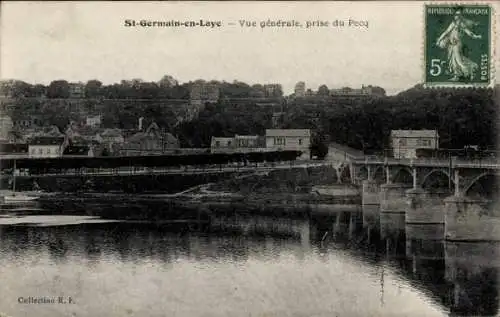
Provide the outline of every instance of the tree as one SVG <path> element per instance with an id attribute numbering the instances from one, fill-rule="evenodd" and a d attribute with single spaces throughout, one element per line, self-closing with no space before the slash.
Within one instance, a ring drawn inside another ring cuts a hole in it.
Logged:
<path id="1" fill-rule="evenodd" d="M 69 83 L 65 80 L 55 80 L 50 83 L 47 90 L 47 97 L 50 98 L 68 98 L 70 94 L 70 90 Z"/>
<path id="2" fill-rule="evenodd" d="M 319 131 L 315 133 L 314 133 L 312 137 L 310 148 L 310 154 L 311 158 L 315 156 L 319 159 L 322 160 L 327 156 L 329 148 L 328 149 L 329 140 L 329 136 L 324 133 Z"/>
<path id="3" fill-rule="evenodd" d="M 110 156 L 110 152 L 108 148 L 106 147 L 104 147 L 101 153 L 101 156 Z"/>
<path id="4" fill-rule="evenodd" d="M 164 75 L 158 82 L 159 87 L 164 88 L 171 88 L 178 85 L 179 84 L 177 80 L 171 76 L 169 75 Z"/>
<path id="5" fill-rule="evenodd" d="M 86 83 L 85 88 L 85 96 L 88 98 L 95 98 L 101 95 L 101 90 L 102 84 L 103 83 L 98 80 L 90 80 Z"/>
<path id="6" fill-rule="evenodd" d="M 31 88 L 31 92 L 30 97 L 41 97 L 46 95 L 47 91 L 47 87 L 41 84 L 36 84 Z"/>
<path id="7" fill-rule="evenodd" d="M 318 95 L 324 96 L 328 96 L 330 94 L 329 89 L 326 85 L 321 85 L 318 89 Z"/>
<path id="8" fill-rule="evenodd" d="M 16 80 L 12 83 L 11 90 L 12 97 L 16 98 L 21 97 L 26 97 L 30 96 L 32 86 L 29 84 L 25 82 L 17 80 Z"/>

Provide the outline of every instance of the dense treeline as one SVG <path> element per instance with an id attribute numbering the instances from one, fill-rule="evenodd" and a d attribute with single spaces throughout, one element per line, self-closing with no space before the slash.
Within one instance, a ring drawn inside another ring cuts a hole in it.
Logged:
<path id="1" fill-rule="evenodd" d="M 390 131 L 396 129 L 437 129 L 440 137 L 440 146 L 444 148 L 462 148 L 468 145 L 478 145 L 482 147 L 496 146 L 497 120 L 497 107 L 493 89 L 426 89 L 418 85 L 395 96 L 380 96 L 358 98 L 330 98 L 289 100 L 284 108 L 285 113 L 278 126 L 284 128 L 311 128 L 314 132 L 313 146 L 320 152 L 324 152 L 326 142 L 331 141 L 369 152 L 389 148 Z M 97 80 L 86 82 L 85 89 L 89 110 L 100 97 L 117 98 L 117 104 L 104 106 L 103 126 L 130 129 L 136 127 L 138 118 L 142 116 L 148 122 L 154 120 L 163 128 L 179 137 L 182 145 L 188 147 L 209 147 L 211 136 L 264 135 L 265 129 L 273 127 L 273 108 L 260 106 L 250 98 L 281 96 L 282 92 L 280 85 L 268 92 L 262 85 L 250 85 L 236 81 L 232 83 L 196 81 L 180 85 L 175 79 L 167 75 L 157 82 L 147 83 L 140 80 L 123 81 L 119 84 L 105 86 Z M 178 111 L 184 105 L 155 100 L 155 98 L 179 99 L 188 101 L 190 88 L 196 82 L 217 83 L 222 98 L 218 103 L 206 104 L 194 120 L 181 122 L 178 117 L 189 117 Z M 43 92 L 51 98 L 66 96 L 69 83 L 63 81 L 54 81 L 47 87 L 40 85 L 31 85 L 15 80 L 10 87 L 13 95 L 25 97 Z M 64 110 L 48 105 L 36 110 L 45 114 L 44 123 L 56 124 L 62 128 L 75 116 L 75 110 Z M 227 98 L 249 98 L 246 102 L 228 106 Z M 32 109 L 22 108 L 19 113 L 32 113 Z M 42 99 L 39 104 L 50 104 Z"/>
<path id="2" fill-rule="evenodd" d="M 281 128 L 309 128 L 314 131 L 313 146 L 321 152 L 325 151 L 324 143 L 331 141 L 369 152 L 380 151 L 390 147 L 390 131 L 397 129 L 437 129 L 440 137 L 440 146 L 444 148 L 462 148 L 468 145 L 478 145 L 482 147 L 496 147 L 497 107 L 492 89 L 424 89 L 420 85 L 394 96 L 357 100 L 346 105 L 332 102 L 319 108 L 312 105 L 297 105 L 290 101 Z M 236 113 L 215 104 L 202 112 L 197 120 L 179 125 L 176 134 L 182 136 L 185 145 L 196 146 L 209 146 L 211 136 L 231 136 L 235 134 L 263 134 L 271 125 L 272 115 L 255 106 L 247 105 Z"/>
<path id="3" fill-rule="evenodd" d="M 207 104 L 194 120 L 180 123 L 175 129 L 174 134 L 178 136 L 182 147 L 210 147 L 211 136 L 226 137 L 232 137 L 236 134 L 245 135 L 265 135 L 265 128 L 270 128 L 272 124 L 272 109 L 259 107 L 255 104 L 249 103 L 240 106 L 242 108 L 233 108 L 229 109 L 220 104 Z"/>
<path id="4" fill-rule="evenodd" d="M 123 80 L 119 83 L 109 85 L 105 85 L 98 80 L 90 80 L 83 84 L 70 83 L 65 80 L 54 80 L 47 86 L 39 84 L 34 85 L 18 80 L 1 82 L 0 89 L 9 95 L 14 98 L 29 97 L 44 97 L 52 99 L 66 99 L 71 98 L 72 85 L 81 85 L 82 93 L 80 97 L 85 98 L 122 99 L 189 99 L 192 86 L 199 83 L 217 85 L 221 96 L 231 98 L 281 97 L 283 93 L 281 86 L 277 85 L 276 89 L 267 92 L 264 85 L 256 84 L 251 86 L 245 83 L 237 81 L 229 82 L 197 80 L 181 84 L 171 76 L 165 75 L 159 82 L 147 82 L 140 79 Z"/>
<path id="5" fill-rule="evenodd" d="M 462 148 L 468 145 L 478 145 L 482 147 L 496 147 L 497 115 L 498 104 L 496 106 L 493 89 L 424 89 L 420 85 L 394 96 L 360 101 L 349 106 L 337 105 L 311 111 L 307 109 L 297 107 L 290 112 L 285 127 L 306 127 L 315 129 L 328 136 L 331 141 L 347 145 L 354 148 L 367 151 L 378 151 L 389 147 L 391 130 L 402 129 L 437 129 L 440 137 L 440 146 L 444 148 Z"/>

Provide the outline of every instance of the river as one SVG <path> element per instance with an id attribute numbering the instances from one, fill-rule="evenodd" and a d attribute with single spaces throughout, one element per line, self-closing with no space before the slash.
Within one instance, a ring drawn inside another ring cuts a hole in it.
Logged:
<path id="1" fill-rule="evenodd" d="M 437 316 L 471 315 L 498 316 L 499 296 L 498 259 L 491 259 L 492 249 L 500 246 L 491 243 L 471 244 L 447 243 L 433 238 L 427 239 L 429 228 L 399 228 L 395 225 L 385 226 L 358 212 L 341 212 L 315 219 L 283 219 L 270 217 L 241 215 L 214 219 L 209 227 L 192 229 L 184 224 L 162 225 L 106 220 L 80 215 L 72 210 L 45 210 L 36 206 L 2 209 L 0 220 L 0 312 L 9 316 L 194 316 Z"/>

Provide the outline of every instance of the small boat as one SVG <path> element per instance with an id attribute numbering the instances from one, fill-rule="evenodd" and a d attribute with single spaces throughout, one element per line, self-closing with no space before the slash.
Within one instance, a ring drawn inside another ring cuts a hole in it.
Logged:
<path id="1" fill-rule="evenodd" d="M 29 202 L 38 200 L 40 198 L 37 196 L 30 196 L 18 193 L 13 193 L 10 195 L 4 196 L 4 201 L 5 203 L 14 202 Z"/>
<path id="2" fill-rule="evenodd" d="M 12 192 L 3 196 L 3 199 L 4 203 L 17 203 L 32 202 L 38 200 L 40 197 L 40 195 L 37 195 L 36 192 L 27 194 L 27 193 L 16 192 L 16 162 L 14 159 L 13 176 L 13 187 Z"/>

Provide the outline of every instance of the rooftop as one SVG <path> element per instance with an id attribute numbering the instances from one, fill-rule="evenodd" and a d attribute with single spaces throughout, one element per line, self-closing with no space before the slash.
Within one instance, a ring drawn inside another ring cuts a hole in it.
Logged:
<path id="1" fill-rule="evenodd" d="M 55 137 L 45 136 L 41 136 L 39 137 L 35 137 L 31 140 L 29 144 L 32 145 L 61 145 L 64 141 L 64 137 Z"/>
<path id="2" fill-rule="evenodd" d="M 28 145 L 24 143 L 0 143 L 0 153 L 24 153 L 28 151 Z"/>
<path id="3" fill-rule="evenodd" d="M 391 132 L 391 136 L 394 137 L 412 138 L 425 137 L 431 138 L 438 137 L 438 135 L 437 130 L 392 130 Z"/>
<path id="4" fill-rule="evenodd" d="M 310 137 L 312 132 L 308 129 L 266 129 L 266 137 L 279 137 L 283 136 L 294 137 Z"/>
<path id="5" fill-rule="evenodd" d="M 64 151 L 63 155 L 87 155 L 90 149 L 90 147 L 88 146 L 79 146 L 71 145 L 67 147 L 66 147 Z"/>
<path id="6" fill-rule="evenodd" d="M 122 131 L 119 129 L 105 129 L 101 134 L 101 136 L 110 137 L 122 137 Z"/>

